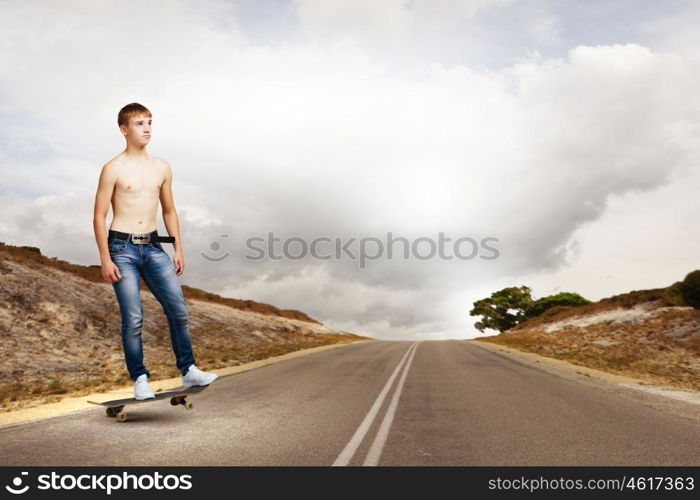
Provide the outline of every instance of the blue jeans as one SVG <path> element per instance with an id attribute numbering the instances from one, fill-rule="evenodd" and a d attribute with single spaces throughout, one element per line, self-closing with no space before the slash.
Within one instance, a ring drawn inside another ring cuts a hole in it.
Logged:
<path id="1" fill-rule="evenodd" d="M 171 342 L 178 369 L 184 375 L 189 367 L 195 363 L 189 333 L 188 315 L 189 311 L 170 256 L 166 253 L 159 241 L 146 244 L 135 244 L 125 240 L 108 237 L 109 252 L 112 260 L 118 267 L 121 277 L 119 281 L 112 283 L 119 304 L 121 316 L 121 337 L 127 368 L 131 379 L 135 381 L 140 375 L 145 374 L 150 378 L 150 372 L 144 367 L 142 340 L 143 310 L 140 297 L 141 277 L 161 305 L 168 321 Z M 150 233 L 156 235 L 157 229 Z"/>

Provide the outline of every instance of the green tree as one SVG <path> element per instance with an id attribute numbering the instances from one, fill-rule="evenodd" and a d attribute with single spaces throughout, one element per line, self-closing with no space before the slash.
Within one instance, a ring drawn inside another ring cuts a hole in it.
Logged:
<path id="1" fill-rule="evenodd" d="M 473 316 L 482 316 L 482 319 L 473 325 L 481 332 L 488 328 L 503 332 L 513 327 L 526 317 L 526 311 L 532 306 L 531 289 L 525 285 L 520 287 L 508 287 L 496 292 L 492 293 L 490 297 L 476 301 L 471 309 L 469 314 Z"/>
<path id="2" fill-rule="evenodd" d="M 527 320 L 538 316 L 551 307 L 561 305 L 574 305 L 576 306 L 590 303 L 591 302 L 577 293 L 567 292 L 563 292 L 556 294 L 543 297 L 535 300 L 525 313 Z"/>

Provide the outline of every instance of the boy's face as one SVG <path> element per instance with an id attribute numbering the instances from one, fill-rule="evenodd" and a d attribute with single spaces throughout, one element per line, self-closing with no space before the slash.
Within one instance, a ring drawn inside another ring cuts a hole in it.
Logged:
<path id="1" fill-rule="evenodd" d="M 121 131 L 125 135 L 127 142 L 137 145 L 143 146 L 147 145 L 151 137 L 151 128 L 152 118 L 147 115 L 138 115 L 130 117 L 128 126 L 120 126 Z"/>

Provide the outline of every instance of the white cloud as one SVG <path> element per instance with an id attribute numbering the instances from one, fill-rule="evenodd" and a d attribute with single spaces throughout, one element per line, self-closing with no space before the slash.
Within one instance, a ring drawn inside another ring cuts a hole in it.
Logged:
<path id="1" fill-rule="evenodd" d="M 526 30 L 538 46 L 541 45 L 549 45 L 560 42 L 561 38 L 561 29 L 556 19 L 553 15 L 543 15 L 526 24 Z"/>
<path id="2" fill-rule="evenodd" d="M 355 42 L 374 46 L 407 42 L 408 38 L 423 30 L 443 30 L 447 28 L 453 29 L 472 17 L 479 11 L 512 3 L 517 0 L 384 0 L 380 2 L 369 0 L 294 0 L 302 31 L 313 40 L 325 41 L 341 38 L 349 39 Z"/>
<path id="3" fill-rule="evenodd" d="M 401 69 L 378 58 L 371 48 L 393 43 L 404 55 L 435 26 L 457 26 L 500 4 L 448 2 L 434 11 L 431 3 L 296 2 L 302 28 L 319 39 L 271 46 L 254 45 L 245 37 L 246 24 L 219 2 L 200 12 L 201 4 L 171 2 L 166 10 L 145 4 L 135 11 L 116 3 L 18 3 L 3 9 L 0 44 L 2 100 L 9 104 L 0 115 L 1 241 L 39 245 L 45 253 L 84 263 L 97 263 L 92 233 L 92 204 L 100 166 L 124 148 L 116 127 L 116 111 L 129 101 L 144 102 L 154 113 L 154 137 L 149 151 L 171 162 L 188 268 L 182 282 L 228 295 L 270 302 L 280 307 L 300 309 L 339 328 L 387 337 L 467 336 L 473 333 L 469 302 L 526 278 L 535 280 L 539 289 L 585 283 L 580 274 L 561 271 L 578 261 L 613 269 L 624 256 L 605 257 L 600 242 L 609 231 L 633 245 L 640 241 L 638 230 L 625 229 L 624 222 L 587 233 L 610 210 L 643 209 L 645 197 L 660 186 L 686 215 L 690 207 L 672 198 L 684 188 L 672 177 L 692 164 L 698 125 L 697 68 L 680 55 L 633 44 L 576 46 L 560 59 L 535 55 L 499 69 L 417 60 Z M 497 261 L 371 261 L 363 271 L 355 261 L 247 261 L 244 241 L 270 231 L 281 237 L 292 236 L 398 236 L 499 237 L 501 256 Z M 201 257 L 217 240 L 232 257 L 217 265 Z M 674 244 L 684 255 L 696 248 L 678 235 Z M 614 289 L 602 284 L 585 284 L 588 295 Z M 678 274 L 659 257 L 658 273 Z M 30 222 L 40 229 L 27 236 L 23 228 Z M 653 253 L 629 269 L 647 267 Z M 678 227 L 689 225 L 692 217 L 683 217 Z M 425 25 L 417 35 L 418 18 Z"/>

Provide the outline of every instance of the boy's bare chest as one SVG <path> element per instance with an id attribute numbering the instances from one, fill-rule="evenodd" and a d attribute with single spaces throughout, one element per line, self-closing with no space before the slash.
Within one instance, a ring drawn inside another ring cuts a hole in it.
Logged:
<path id="1" fill-rule="evenodd" d="M 147 166 L 127 167 L 119 172 L 116 182 L 116 190 L 118 195 L 123 196 L 141 196 L 145 195 L 157 197 L 161 186 L 165 178 L 164 171 L 160 168 L 154 165 Z"/>

